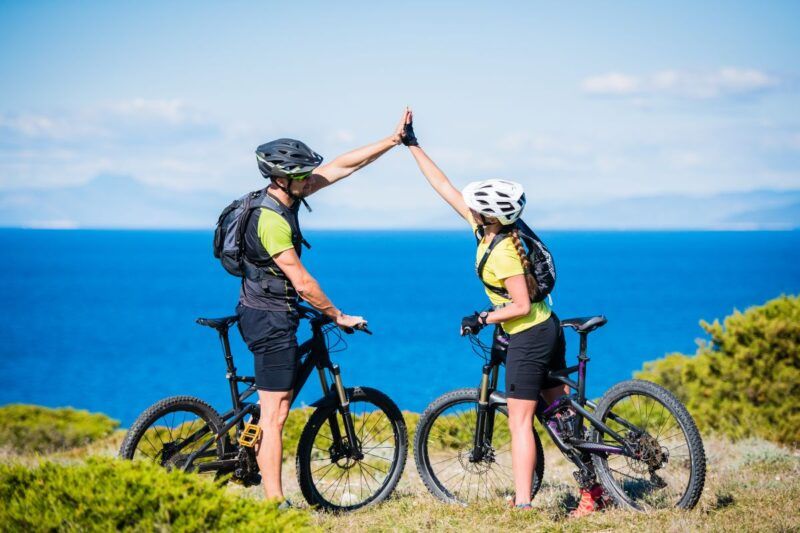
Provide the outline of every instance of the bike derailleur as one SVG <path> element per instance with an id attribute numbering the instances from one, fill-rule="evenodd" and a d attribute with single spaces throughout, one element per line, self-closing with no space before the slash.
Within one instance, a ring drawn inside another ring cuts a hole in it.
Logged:
<path id="1" fill-rule="evenodd" d="M 580 488 L 589 490 L 597 483 L 596 476 L 592 470 L 588 468 L 582 468 L 573 472 L 573 475 Z"/>

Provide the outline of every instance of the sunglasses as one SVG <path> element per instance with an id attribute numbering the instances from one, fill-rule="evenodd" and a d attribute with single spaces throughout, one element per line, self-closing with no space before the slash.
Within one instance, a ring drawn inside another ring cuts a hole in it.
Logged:
<path id="1" fill-rule="evenodd" d="M 300 180 L 304 180 L 309 177 L 312 173 L 311 171 L 303 173 L 288 175 L 286 176 L 288 179 L 300 181 Z"/>

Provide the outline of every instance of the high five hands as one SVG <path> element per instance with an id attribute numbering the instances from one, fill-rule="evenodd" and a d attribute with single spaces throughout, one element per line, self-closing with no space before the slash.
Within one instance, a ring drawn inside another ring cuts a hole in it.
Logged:
<path id="1" fill-rule="evenodd" d="M 403 130 L 402 135 L 402 143 L 406 146 L 418 146 L 418 142 L 413 129 L 413 112 L 408 106 L 406 109 L 405 121 Z"/>
<path id="2" fill-rule="evenodd" d="M 408 107 L 406 107 L 401 119 L 397 125 L 391 137 L 391 138 L 395 145 L 402 144 L 406 146 L 419 146 L 413 130 L 413 111 Z"/>

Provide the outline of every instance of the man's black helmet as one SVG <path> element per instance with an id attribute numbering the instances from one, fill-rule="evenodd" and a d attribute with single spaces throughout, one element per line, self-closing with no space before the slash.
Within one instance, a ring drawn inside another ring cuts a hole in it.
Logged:
<path id="1" fill-rule="evenodd" d="M 263 144 L 257 148 L 256 153 L 259 169 L 265 179 L 273 178 L 305 179 L 313 170 L 321 164 L 323 158 L 304 143 L 295 139 L 282 138 Z"/>

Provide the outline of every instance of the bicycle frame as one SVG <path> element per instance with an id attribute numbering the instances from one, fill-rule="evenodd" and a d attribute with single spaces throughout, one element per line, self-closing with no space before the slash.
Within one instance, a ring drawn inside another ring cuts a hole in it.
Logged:
<path id="1" fill-rule="evenodd" d="M 338 423 L 332 414 L 329 422 L 334 444 L 333 448 L 338 453 L 351 454 L 358 459 L 363 459 L 356 435 L 352 417 L 349 410 L 349 401 L 341 378 L 340 367 L 331 362 L 323 328 L 331 320 L 308 308 L 298 305 L 302 318 L 309 318 L 312 329 L 312 336 L 298 347 L 297 357 L 302 360 L 299 366 L 291 404 L 292 404 L 316 367 L 324 396 L 310 406 L 317 407 L 334 402 L 338 404 L 349 446 L 344 446 Z M 203 456 L 214 443 L 219 441 L 223 447 L 225 460 L 198 464 L 198 471 L 209 471 L 235 467 L 238 446 L 229 451 L 224 450 L 225 438 L 235 426 L 239 434 L 244 428 L 244 418 L 249 415 L 256 417 L 261 414 L 258 402 L 246 402 L 257 390 L 254 376 L 239 376 L 233 360 L 228 334 L 228 328 L 224 328 L 218 331 L 227 368 L 226 379 L 228 380 L 233 407 L 220 417 L 225 424 L 216 436 L 195 451 L 187 459 L 183 470 L 187 470 L 196 458 Z M 207 426 L 189 436 L 182 445 L 194 442 L 208 432 Z M 334 391 L 330 388 L 325 371 L 330 371 L 333 378 Z M 244 391 L 239 391 L 240 382 L 249 385 Z"/>
<path id="2" fill-rule="evenodd" d="M 548 405 L 540 395 L 535 415 L 553 442 L 580 470 L 584 479 L 588 476 L 594 477 L 590 467 L 587 463 L 587 454 L 613 454 L 632 455 L 632 451 L 624 438 L 592 414 L 586 407 L 595 410 L 596 404 L 585 397 L 585 389 L 587 365 L 590 359 L 587 354 L 587 332 L 579 332 L 580 341 L 577 365 L 549 373 L 550 378 L 566 385 L 577 393 L 573 395 L 564 395 Z M 499 369 L 504 360 L 502 352 L 493 348 L 489 362 L 483 366 L 479 392 L 478 408 L 475 437 L 470 458 L 471 462 L 478 462 L 483 459 L 486 449 L 485 444 L 491 443 L 494 426 L 494 413 L 497 408 L 508 406 L 505 394 L 497 390 Z M 554 422 L 550 417 L 567 405 L 577 413 L 572 435 L 561 435 L 556 431 Z M 594 427 L 618 442 L 619 446 L 587 441 L 584 434 L 584 419 Z M 634 431 L 640 431 L 637 427 L 611 412 L 609 418 Z M 574 372 L 578 372 L 577 381 L 569 378 Z"/>

